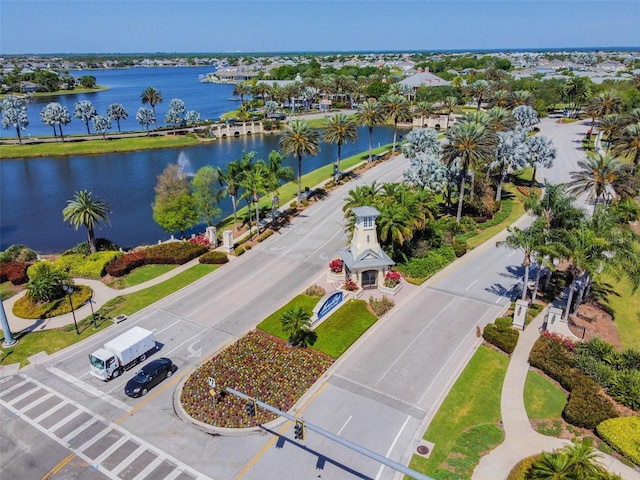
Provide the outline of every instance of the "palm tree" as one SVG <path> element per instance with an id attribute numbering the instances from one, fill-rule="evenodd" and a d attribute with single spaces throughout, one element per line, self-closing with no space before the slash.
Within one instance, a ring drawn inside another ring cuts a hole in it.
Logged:
<path id="1" fill-rule="evenodd" d="M 526 142 L 528 149 L 529 163 L 533 168 L 532 176 L 530 186 L 533 186 L 536 181 L 537 170 L 542 167 L 547 168 L 551 167 L 557 155 L 557 150 L 551 139 L 541 135 L 535 135 L 526 137 Z"/>
<path id="2" fill-rule="evenodd" d="M 230 161 L 225 168 L 218 167 L 218 176 L 220 184 L 225 187 L 230 197 L 231 197 L 234 221 L 234 231 L 237 231 L 237 196 L 245 171 L 251 163 L 256 152 L 243 152 L 243 156 L 242 159 Z"/>
<path id="3" fill-rule="evenodd" d="M 495 200 L 501 202 L 501 195 L 503 184 L 507 176 L 510 171 L 516 171 L 526 165 L 528 153 L 528 149 L 525 140 L 525 133 L 521 130 L 510 130 L 506 131 L 497 131 L 498 142 L 495 153 L 495 158 L 489 167 L 490 171 L 496 172 L 499 177 Z"/>
<path id="4" fill-rule="evenodd" d="M 251 94 L 252 89 L 250 83 L 246 82 L 239 82 L 234 86 L 233 93 L 234 96 L 239 96 L 241 103 L 241 107 L 244 107 L 244 96 Z"/>
<path id="5" fill-rule="evenodd" d="M 446 96 L 443 100 L 442 106 L 444 107 L 447 114 L 447 122 L 446 129 L 450 128 L 449 127 L 451 114 L 459 104 L 459 100 L 456 96 L 450 95 L 451 96 Z"/>
<path id="6" fill-rule="evenodd" d="M 490 93 L 490 83 L 485 80 L 477 80 L 472 84 L 470 88 L 472 96 L 476 99 L 477 103 L 477 110 L 481 110 L 480 109 L 483 99 L 487 97 Z"/>
<path id="7" fill-rule="evenodd" d="M 283 166 L 283 162 L 285 157 L 275 150 L 270 152 L 266 166 L 266 184 L 267 190 L 271 193 L 272 213 L 272 220 L 274 217 L 275 210 L 279 204 L 279 200 L 277 196 L 278 189 L 282 182 L 289 182 L 295 178 L 295 173 L 292 167 L 288 166 Z"/>
<path id="8" fill-rule="evenodd" d="M 633 170 L 632 174 L 636 175 L 638 171 L 638 164 L 640 160 L 640 122 L 638 122 L 625 127 L 621 135 L 615 138 L 612 145 L 612 153 L 617 156 L 627 158 L 631 160 L 633 164 Z"/>
<path id="9" fill-rule="evenodd" d="M 619 114 L 610 114 L 602 117 L 600 121 L 599 129 L 602 134 L 607 140 L 607 147 L 606 151 L 608 151 L 612 143 L 615 133 L 621 130 L 623 119 Z"/>
<path id="10" fill-rule="evenodd" d="M 424 128 L 424 122 L 425 118 L 428 119 L 435 113 L 435 108 L 433 104 L 425 101 L 426 102 L 420 102 L 415 106 L 413 110 L 413 114 L 419 116 L 421 120 L 421 128 Z"/>
<path id="11" fill-rule="evenodd" d="M 298 165 L 297 174 L 297 198 L 299 202 L 301 198 L 301 182 L 302 156 L 307 155 L 315 156 L 320 152 L 318 132 L 312 129 L 307 121 L 300 120 L 294 120 L 287 125 L 283 134 L 279 142 L 279 148 L 283 154 L 296 156 Z"/>
<path id="12" fill-rule="evenodd" d="M 458 212 L 457 210 L 456 222 L 459 223 L 462 215 L 462 210 L 466 177 L 467 172 L 471 167 L 472 173 L 479 165 L 484 163 L 493 156 L 496 143 L 494 134 L 483 126 L 472 121 L 461 121 L 453 126 L 447 133 L 447 143 L 443 148 L 442 154 L 443 162 L 450 167 L 458 158 L 460 161 L 461 179 L 459 189 Z"/>
<path id="13" fill-rule="evenodd" d="M 625 198 L 638 194 L 634 189 L 634 183 L 630 182 L 632 166 L 622 163 L 617 159 L 607 154 L 587 152 L 587 159 L 578 161 L 579 170 L 570 172 L 572 183 L 567 192 L 577 197 L 587 193 L 587 200 L 594 200 L 594 212 L 600 202 L 604 203 L 607 196 L 611 195 Z"/>
<path id="14" fill-rule="evenodd" d="M 513 108 L 523 105 L 527 106 L 531 106 L 533 102 L 533 96 L 530 91 L 524 90 L 519 90 L 511 93 L 511 102 L 510 107 Z"/>
<path id="15" fill-rule="evenodd" d="M 148 87 L 142 92 L 141 97 L 142 104 L 148 104 L 151 106 L 156 126 L 157 126 L 157 117 L 155 109 L 155 106 L 163 101 L 161 92 L 153 87 Z"/>
<path id="16" fill-rule="evenodd" d="M 494 131 L 501 131 L 512 130 L 516 125 L 516 120 L 513 116 L 510 111 L 503 107 L 498 106 L 494 106 L 487 111 L 488 119 L 488 126 Z"/>
<path id="17" fill-rule="evenodd" d="M 384 115 L 379 103 L 374 100 L 366 100 L 361 105 L 359 110 L 356 114 L 356 120 L 357 124 L 367 126 L 369 131 L 369 162 L 372 162 L 372 144 L 373 130 L 374 126 L 384 123 Z"/>
<path id="18" fill-rule="evenodd" d="M 250 163 L 247 168 L 243 173 L 242 178 L 239 184 L 245 190 L 244 195 L 248 201 L 250 207 L 253 202 L 255 210 L 257 232 L 260 233 L 260 214 L 259 203 L 260 195 L 265 193 L 268 189 L 268 173 L 266 164 L 261 160 L 254 163 Z M 251 218 L 249 218 L 249 234 L 251 237 Z"/>
<path id="19" fill-rule="evenodd" d="M 395 154 L 396 149 L 397 127 L 399 121 L 405 121 L 411 119 L 411 112 L 409 103 L 404 96 L 397 94 L 385 95 L 381 100 L 383 111 L 386 117 L 392 118 L 394 125 L 394 133 L 392 150 Z"/>
<path id="20" fill-rule="evenodd" d="M 506 90 L 501 89 L 494 92 L 491 96 L 489 100 L 489 106 L 492 107 L 498 106 L 499 107 L 506 108 L 510 107 L 512 100 L 510 92 Z"/>
<path id="21" fill-rule="evenodd" d="M 67 200 L 67 206 L 62 210 L 63 220 L 69 222 L 77 230 L 81 225 L 87 228 L 89 248 L 91 253 L 95 253 L 96 249 L 94 232 L 94 228 L 102 222 L 110 224 L 108 215 L 111 211 L 109 206 L 104 202 L 93 197 L 92 192 L 85 190 L 75 192 L 73 200 Z"/>
<path id="22" fill-rule="evenodd" d="M 574 466 L 572 460 L 566 452 L 557 452 L 551 453 L 547 452 L 543 452 L 532 466 L 530 472 L 530 478 L 533 480 L 580 480 L 581 478 L 574 471 Z"/>
<path id="23" fill-rule="evenodd" d="M 521 299 L 526 300 L 527 289 L 529 276 L 529 271 L 531 264 L 531 257 L 540 244 L 545 244 L 541 234 L 543 230 L 535 223 L 529 227 L 522 230 L 516 227 L 508 228 L 509 235 L 502 241 L 496 242 L 496 246 L 506 246 L 513 249 L 519 249 L 524 253 L 522 264 L 524 271 L 523 286 Z"/>
<path id="24" fill-rule="evenodd" d="M 293 307 L 282 314 L 281 320 L 284 332 L 289 337 L 289 341 L 294 345 L 300 345 L 305 346 L 309 342 L 310 322 L 311 314 L 306 311 L 303 307 Z"/>
<path id="25" fill-rule="evenodd" d="M 619 114 L 622 109 L 622 103 L 619 97 L 617 97 L 612 91 L 606 91 L 601 93 L 597 96 L 591 99 L 589 106 L 589 111 L 592 116 L 591 128 L 593 128 L 596 119 L 612 114 Z"/>
<path id="26" fill-rule="evenodd" d="M 322 130 L 322 140 L 328 143 L 336 143 L 338 148 L 336 164 L 334 169 L 335 179 L 338 180 L 339 176 L 339 168 L 341 157 L 341 152 L 342 146 L 346 141 L 355 142 L 358 135 L 357 127 L 353 119 L 342 113 L 338 113 L 329 117 L 327 126 Z"/>

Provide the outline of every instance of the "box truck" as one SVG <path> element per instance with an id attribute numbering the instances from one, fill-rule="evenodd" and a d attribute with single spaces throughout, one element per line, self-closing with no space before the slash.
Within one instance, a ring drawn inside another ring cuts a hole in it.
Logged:
<path id="1" fill-rule="evenodd" d="M 104 381 L 107 381 L 119 376 L 124 370 L 130 368 L 136 364 L 145 360 L 149 351 L 156 348 L 156 344 L 153 332 L 137 326 L 104 344 L 104 347 L 93 352 L 89 357 L 91 368 L 90 373 L 94 376 Z"/>

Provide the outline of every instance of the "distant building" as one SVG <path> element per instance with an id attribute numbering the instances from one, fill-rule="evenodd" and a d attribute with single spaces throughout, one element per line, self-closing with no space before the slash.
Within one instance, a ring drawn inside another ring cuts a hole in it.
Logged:
<path id="1" fill-rule="evenodd" d="M 435 75 L 428 70 L 422 71 L 422 69 L 418 69 L 418 72 L 398 82 L 402 85 L 407 85 L 411 87 L 415 90 L 421 87 L 428 86 L 444 86 L 449 85 L 452 83 L 445 80 Z"/>

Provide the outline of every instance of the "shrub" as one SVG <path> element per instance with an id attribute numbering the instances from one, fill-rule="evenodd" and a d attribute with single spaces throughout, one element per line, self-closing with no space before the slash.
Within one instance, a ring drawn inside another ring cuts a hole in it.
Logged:
<path id="1" fill-rule="evenodd" d="M 384 286 L 388 288 L 393 288 L 399 284 L 401 279 L 401 276 L 399 272 L 395 271 L 388 271 L 385 275 L 383 283 Z"/>
<path id="2" fill-rule="evenodd" d="M 636 411 L 640 410 L 640 371 L 629 369 L 624 370 L 616 371 L 615 370 L 610 381 L 610 386 L 607 387 L 607 391 L 614 399 Z"/>
<path id="3" fill-rule="evenodd" d="M 108 274 L 114 277 L 120 277 L 125 275 L 136 268 L 145 265 L 146 257 L 143 249 L 135 252 L 129 253 L 117 258 L 107 265 L 105 269 Z"/>
<path id="4" fill-rule="evenodd" d="M 337 273 L 341 273 L 343 270 L 343 263 L 341 259 L 334 259 L 329 263 L 329 267 L 332 272 Z"/>
<path id="5" fill-rule="evenodd" d="M 228 258 L 227 253 L 215 250 L 214 251 L 210 251 L 204 254 L 199 257 L 199 263 L 206 264 L 224 264 L 228 262 Z"/>
<path id="6" fill-rule="evenodd" d="M 543 334 L 535 343 L 530 353 L 529 360 L 531 366 L 538 368 L 553 379 L 557 381 L 567 390 L 571 390 L 571 384 L 573 373 L 571 367 L 573 360 L 571 351 L 565 343 L 554 336 Z"/>
<path id="7" fill-rule="evenodd" d="M 325 289 L 315 284 L 306 289 L 304 293 L 309 296 L 316 297 L 323 297 L 326 293 Z"/>
<path id="8" fill-rule="evenodd" d="M 15 261 L 24 263 L 28 263 L 33 262 L 37 260 L 37 253 L 33 250 L 21 244 L 14 244 L 9 247 L 3 252 L 0 253 L 0 262 L 10 262 Z"/>
<path id="9" fill-rule="evenodd" d="M 422 257 L 412 258 L 406 263 L 397 265 L 396 269 L 402 273 L 407 277 L 415 279 L 422 279 L 427 278 L 441 270 L 444 267 L 455 260 L 456 256 L 452 246 L 445 245 L 439 248 L 430 250 Z"/>
<path id="10" fill-rule="evenodd" d="M 496 318 L 494 322 L 497 327 L 501 329 L 510 328 L 513 324 L 513 320 L 511 316 L 506 316 L 504 317 L 500 317 Z"/>
<path id="11" fill-rule="evenodd" d="M 508 475 L 507 480 L 529 480 L 529 473 L 533 464 L 537 461 L 539 455 L 534 455 L 523 459 L 516 464 Z"/>
<path id="12" fill-rule="evenodd" d="M 271 236 L 273 235 L 274 231 L 270 229 L 267 229 L 259 236 L 257 240 L 259 243 L 262 242 L 267 239 Z"/>
<path id="13" fill-rule="evenodd" d="M 459 240 L 457 239 L 453 241 L 452 247 L 457 258 L 459 258 L 466 254 L 467 250 L 467 245 L 466 240 Z"/>
<path id="14" fill-rule="evenodd" d="M 245 249 L 244 246 L 239 246 L 235 248 L 234 253 L 235 256 L 239 256 L 245 253 Z"/>
<path id="15" fill-rule="evenodd" d="M 395 305 L 392 299 L 391 299 L 384 295 L 381 299 L 375 299 L 372 295 L 369 299 L 369 304 L 372 310 L 373 310 L 377 317 L 380 317 L 392 309 Z"/>
<path id="16" fill-rule="evenodd" d="M 600 387 L 591 379 L 585 375 L 575 371 L 571 381 L 572 385 L 570 396 L 562 414 L 566 421 L 574 425 L 585 428 L 592 429 L 605 420 L 617 417 L 618 415 L 614 406 L 611 401 L 600 393 Z"/>
<path id="17" fill-rule="evenodd" d="M 597 434 L 612 448 L 639 466 L 640 466 L 640 442 L 637 440 L 640 439 L 640 417 L 624 417 L 622 418 L 614 418 L 606 420 L 599 424 L 596 428 Z"/>
<path id="18" fill-rule="evenodd" d="M 357 291 L 359 287 L 358 288 L 358 284 L 354 281 L 350 279 L 349 279 L 347 280 L 346 280 L 342 287 L 342 289 L 349 291 Z"/>
<path id="19" fill-rule="evenodd" d="M 206 246 L 207 247 L 211 247 L 211 243 L 209 239 L 206 235 L 202 234 L 189 239 L 189 243 Z"/>
<path id="20" fill-rule="evenodd" d="M 186 263 L 191 260 L 198 257 L 208 251 L 208 247 L 188 242 L 170 242 L 150 247 L 144 250 L 147 259 L 145 264 L 176 264 L 180 265 Z"/>
<path id="21" fill-rule="evenodd" d="M 120 249 L 116 244 L 109 240 L 105 238 L 98 238 L 95 240 L 96 250 L 97 252 L 106 251 L 119 251 Z M 77 254 L 90 255 L 90 249 L 88 241 L 80 243 L 70 249 L 66 250 L 63 255 Z"/>
<path id="22" fill-rule="evenodd" d="M 12 309 L 13 314 L 19 317 L 29 319 L 37 319 L 53 317 L 69 313 L 71 308 L 68 297 L 64 295 L 45 303 L 39 303 L 32 301 L 31 297 L 26 295 L 16 301 Z M 94 293 L 90 287 L 83 285 L 75 286 L 72 295 L 72 301 L 75 309 L 88 301 Z"/>
<path id="23" fill-rule="evenodd" d="M 123 254 L 116 251 L 101 251 L 91 255 L 79 254 L 69 254 L 58 257 L 53 263 L 57 268 L 68 273 L 71 277 L 79 277 L 95 279 L 99 279 L 105 274 L 107 265 L 116 258 Z"/>
<path id="24" fill-rule="evenodd" d="M 63 285 L 68 285 L 70 282 L 69 276 L 64 272 L 56 268 L 51 262 L 45 261 L 40 261 L 33 265 L 29 270 L 29 282 L 26 288 L 28 297 L 34 302 L 40 303 L 49 302 L 53 300 L 64 296 Z"/>
<path id="25" fill-rule="evenodd" d="M 11 261 L 7 262 L 0 262 L 0 283 L 10 281 L 14 285 L 20 285 L 25 283 L 28 281 L 27 270 L 30 265 L 30 263 L 15 261 Z"/>
<path id="26" fill-rule="evenodd" d="M 519 336 L 519 332 L 509 327 L 499 326 L 495 324 L 487 324 L 484 329 L 483 334 L 483 338 L 488 342 L 494 345 L 509 355 L 514 352 Z"/>

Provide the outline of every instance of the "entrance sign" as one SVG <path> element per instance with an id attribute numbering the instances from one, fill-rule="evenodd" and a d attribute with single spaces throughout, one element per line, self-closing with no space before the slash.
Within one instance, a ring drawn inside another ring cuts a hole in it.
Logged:
<path id="1" fill-rule="evenodd" d="M 318 311 L 317 316 L 318 320 L 322 318 L 335 308 L 342 303 L 343 299 L 343 292 L 339 291 L 331 295 L 322 305 Z"/>

